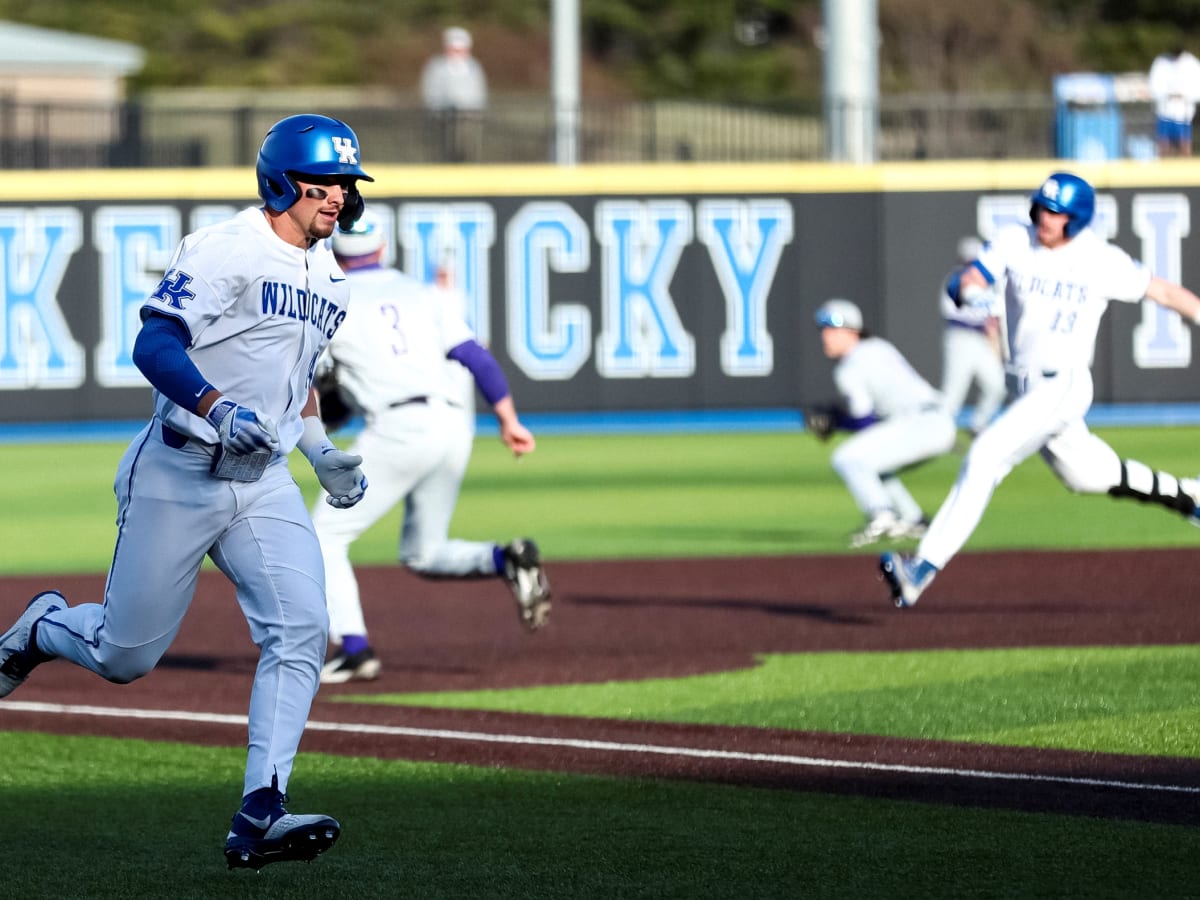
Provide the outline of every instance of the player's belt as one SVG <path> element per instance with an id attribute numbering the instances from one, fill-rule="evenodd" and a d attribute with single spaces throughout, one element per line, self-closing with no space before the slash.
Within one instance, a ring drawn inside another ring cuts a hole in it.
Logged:
<path id="1" fill-rule="evenodd" d="M 986 333 L 986 327 L 981 324 L 973 324 L 952 319 L 947 319 L 946 322 L 949 327 L 962 329 L 980 333 Z"/>
<path id="2" fill-rule="evenodd" d="M 418 404 L 427 404 L 429 400 L 428 396 L 422 395 L 418 395 L 389 403 L 387 408 L 393 409 L 409 405 Z"/>

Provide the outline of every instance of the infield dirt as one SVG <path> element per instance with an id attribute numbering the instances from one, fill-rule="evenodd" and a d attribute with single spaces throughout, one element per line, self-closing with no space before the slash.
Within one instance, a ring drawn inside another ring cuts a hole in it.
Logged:
<path id="1" fill-rule="evenodd" d="M 749 667 L 758 654 L 832 650 L 874 651 L 942 648 L 1200 643 L 1192 550 L 963 554 L 911 611 L 893 610 L 870 555 L 547 564 L 556 600 L 549 627 L 533 635 L 521 630 L 506 588 L 498 580 L 425 582 L 395 567 L 360 569 L 364 607 L 384 672 L 377 682 L 322 687 L 311 722 L 399 726 L 413 733 L 375 735 L 309 728 L 302 751 L 718 782 L 1191 824 L 1200 821 L 1193 787 L 1200 789 L 1200 760 L 1057 751 L 757 728 L 736 728 L 337 703 L 339 693 L 459 690 L 671 677 Z M 230 586 L 219 574 L 206 571 L 177 641 L 153 674 L 120 688 L 65 663 L 46 664 L 12 697 L 13 701 L 244 715 L 257 656 Z M 237 723 L 118 718 L 33 710 L 0 703 L 0 728 L 244 745 L 244 726 Z M 0 626 L 15 618 L 33 593 L 54 586 L 75 603 L 101 599 L 103 576 L 0 580 Z M 471 740 L 471 735 L 523 735 L 533 741 Z M 663 751 L 630 754 L 613 748 L 632 743 Z M 1121 785 L 1174 785 L 1183 791 L 1131 789 Z M 425 733 L 437 728 L 464 735 L 448 741 Z M 868 764 L 842 768 L 837 761 Z"/>

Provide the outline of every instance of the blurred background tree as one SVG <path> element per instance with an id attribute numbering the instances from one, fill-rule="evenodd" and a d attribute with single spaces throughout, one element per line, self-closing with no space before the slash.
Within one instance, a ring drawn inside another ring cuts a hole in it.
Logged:
<path id="1" fill-rule="evenodd" d="M 81 3 L 76 0 L 0 0 L 0 19 L 133 42 L 147 51 L 147 67 L 130 82 L 133 89 L 188 86 L 285 88 L 312 85 L 374 86 L 403 91 L 415 90 L 421 65 L 438 47 L 441 28 L 456 23 L 471 29 L 493 93 L 545 93 L 550 79 L 549 0 L 358 0 L 350 5 L 313 0 L 155 0 L 107 0 Z M 1200 0 L 879 0 L 882 92 L 1049 90 L 1053 75 L 1069 71 L 1145 71 L 1156 53 L 1177 42 L 1200 52 Z M 584 97 L 672 97 L 734 102 L 780 103 L 810 100 L 821 97 L 820 0 L 581 0 Z"/>

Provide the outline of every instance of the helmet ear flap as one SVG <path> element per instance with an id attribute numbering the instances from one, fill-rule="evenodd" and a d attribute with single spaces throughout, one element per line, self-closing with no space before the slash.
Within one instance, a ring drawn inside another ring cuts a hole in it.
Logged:
<path id="1" fill-rule="evenodd" d="M 338 227 L 348 232 L 365 212 L 365 200 L 354 184 L 344 193 L 344 204 L 337 220 Z"/>
<path id="2" fill-rule="evenodd" d="M 269 208 L 280 213 L 289 208 L 300 199 L 299 189 L 289 173 L 282 173 L 282 181 L 278 178 L 273 177 L 267 172 L 259 172 L 259 179 L 260 194 Z"/>

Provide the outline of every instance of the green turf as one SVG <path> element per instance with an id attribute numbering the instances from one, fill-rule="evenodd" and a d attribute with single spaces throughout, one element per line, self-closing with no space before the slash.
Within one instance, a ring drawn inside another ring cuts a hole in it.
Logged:
<path id="1" fill-rule="evenodd" d="M 12 897 L 132 900 L 175 898 L 408 898 L 681 898 L 757 898 L 1168 897 L 1193 896 L 1200 871 L 1200 829 L 678 782 L 577 776 L 302 754 L 291 808 L 338 815 L 345 833 L 334 849 L 311 865 L 270 866 L 260 874 L 226 870 L 220 852 L 226 822 L 236 808 L 243 753 L 239 750 L 98 738 L 48 738 L 38 734 L 0 733 L 0 814 L 8 825 L 0 849 L 0 865 Z"/>
<path id="2" fill-rule="evenodd" d="M 236 803 L 245 751 L 157 743 L 0 732 L 0 820 L 8 824 L 0 861 L 14 897 L 422 897 L 1170 897 L 1195 896 L 1200 870 L 1200 829 L 647 780 L 622 780 L 302 754 L 293 784 L 294 810 L 330 811 L 342 818 L 347 832 L 337 848 L 312 866 L 269 867 L 262 875 L 225 872 L 219 856 L 224 827 Z M 824 730 L 1197 757 L 1197 647 L 767 655 L 751 670 L 695 678 L 458 694 L 404 695 L 400 702 Z M 614 437 L 542 437 L 535 455 L 515 463 L 493 437 L 479 440 L 452 529 L 459 536 L 482 539 L 534 534 L 550 560 L 846 552 L 845 536 L 861 523 L 845 489 L 828 468 L 829 448 L 800 433 Z M 115 535 L 111 481 L 123 447 L 111 444 L 0 447 L 0 464 L 11 474 L 0 573 L 104 572 Z M 1190 547 L 1200 534 L 1163 510 L 1094 497 L 1071 496 L 1035 458 L 1018 467 L 1002 485 L 967 549 L 1026 548 Z M 1180 475 L 1194 473 L 1200 428 L 1101 430 L 1118 452 Z M 908 475 L 907 484 L 931 513 L 950 487 L 959 461 L 950 455 Z M 393 561 L 399 510 L 354 545 L 356 563 Z M 296 459 L 292 468 L 310 499 L 316 487 L 306 463 Z"/>
<path id="3" fill-rule="evenodd" d="M 454 536 L 484 540 L 533 534 L 549 560 L 729 556 L 848 552 L 845 537 L 862 523 L 845 489 L 829 467 L 830 447 L 801 432 L 622 436 L 545 436 L 533 455 L 516 462 L 494 436 L 479 438 L 452 526 Z M 6 515 L 0 523 L 0 573 L 102 572 L 107 568 L 115 535 L 112 478 L 123 447 L 114 444 L 0 445 L 0 470 L 30 475 L 9 481 Z M 1178 516 L 1130 502 L 1068 494 L 1037 457 L 1019 465 L 1002 485 L 966 549 L 1035 548 L 1177 547 L 1194 545 L 1200 533 L 1182 526 Z M 1200 427 L 1099 429 L 1118 452 L 1178 475 L 1193 475 L 1199 466 Z M 905 477 L 913 493 L 931 515 L 952 485 L 960 458 L 949 454 Z M 401 514 L 396 508 L 352 546 L 352 560 L 365 564 L 394 562 Z M 295 455 L 292 469 L 310 500 L 317 488 L 308 464 Z"/>
<path id="4" fill-rule="evenodd" d="M 742 671 L 674 679 L 533 687 L 498 691 L 340 695 L 338 701 L 497 710 L 529 713 L 763 727 L 1185 757 L 1200 757 L 1200 721 L 1196 714 L 1199 697 L 1194 674 L 1200 667 L 1200 646 L 1057 648 L 764 655 L 756 667 Z"/>

